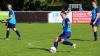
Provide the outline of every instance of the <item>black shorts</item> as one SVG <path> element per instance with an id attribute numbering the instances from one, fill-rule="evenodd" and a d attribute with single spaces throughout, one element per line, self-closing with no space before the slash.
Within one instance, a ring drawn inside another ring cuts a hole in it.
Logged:
<path id="1" fill-rule="evenodd" d="M 7 24 L 7 28 L 16 28 L 16 24 L 8 23 Z"/>

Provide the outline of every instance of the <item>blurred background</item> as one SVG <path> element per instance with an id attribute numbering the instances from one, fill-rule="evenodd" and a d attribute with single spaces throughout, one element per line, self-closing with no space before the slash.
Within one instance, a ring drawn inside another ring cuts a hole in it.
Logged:
<path id="1" fill-rule="evenodd" d="M 70 20 L 72 23 L 90 23 L 91 19 L 91 12 L 92 8 L 91 3 L 93 0 L 0 0 L 0 12 L 1 10 L 0 15 L 0 20 L 2 20 L 6 17 L 4 16 L 8 16 L 8 12 L 6 11 L 8 11 L 7 6 L 7 4 L 10 4 L 8 3 L 12 4 L 13 8 L 14 12 L 15 11 L 17 22 L 22 23 L 34 23 L 32 22 L 39 23 L 61 23 L 62 21 L 61 17 L 60 16 L 60 12 L 63 8 L 64 9 L 69 12 L 67 16 Z M 100 0 L 94 0 L 97 1 L 98 5 L 99 8 L 100 4 Z M 78 12 L 73 12 L 76 11 Z"/>
<path id="2" fill-rule="evenodd" d="M 83 10 L 87 11 L 90 10 L 91 10 L 91 3 L 89 3 L 93 0 L 0 0 L 0 10 L 2 11 L 6 11 L 7 9 L 7 4 L 10 3 L 13 5 L 13 9 L 16 11 L 58 11 L 62 9 L 63 8 L 67 10 L 68 8 L 68 4 L 82 4 Z M 98 4 L 98 8 L 100 5 L 100 0 L 97 0 Z"/>

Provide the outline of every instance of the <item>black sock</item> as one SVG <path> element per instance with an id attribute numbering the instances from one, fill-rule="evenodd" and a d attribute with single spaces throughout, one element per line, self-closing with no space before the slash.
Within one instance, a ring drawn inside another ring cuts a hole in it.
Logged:
<path id="1" fill-rule="evenodd" d="M 94 39 L 96 42 L 97 38 L 97 32 L 94 32 Z"/>
<path id="2" fill-rule="evenodd" d="M 19 31 L 15 30 L 17 31 L 15 31 L 18 37 L 20 37 L 20 35 Z"/>
<path id="3" fill-rule="evenodd" d="M 8 31 L 6 31 L 6 38 L 10 38 L 9 37 L 10 32 Z"/>
<path id="4" fill-rule="evenodd" d="M 54 47 L 57 48 L 58 48 L 58 42 L 54 42 Z"/>
<path id="5" fill-rule="evenodd" d="M 68 45 L 72 46 L 73 44 L 73 43 L 66 41 L 63 42 L 64 45 Z"/>

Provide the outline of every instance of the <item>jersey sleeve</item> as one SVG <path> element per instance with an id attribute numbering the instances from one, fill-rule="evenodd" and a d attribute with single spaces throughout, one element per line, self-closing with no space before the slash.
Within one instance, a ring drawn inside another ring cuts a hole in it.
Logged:
<path id="1" fill-rule="evenodd" d="M 69 22 L 70 22 L 69 18 L 66 18 L 66 21 Z"/>
<path id="2" fill-rule="evenodd" d="M 100 9 L 97 8 L 96 11 L 96 13 L 100 13 Z"/>
<path id="3" fill-rule="evenodd" d="M 13 11 L 10 11 L 9 14 L 10 18 L 13 14 Z"/>

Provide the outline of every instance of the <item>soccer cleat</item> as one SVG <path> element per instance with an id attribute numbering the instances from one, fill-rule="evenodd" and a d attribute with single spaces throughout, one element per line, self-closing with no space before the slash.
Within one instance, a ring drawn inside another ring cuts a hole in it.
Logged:
<path id="1" fill-rule="evenodd" d="M 76 44 L 73 44 L 73 48 L 76 48 Z"/>
<path id="2" fill-rule="evenodd" d="M 98 41 L 96 39 L 93 41 Z"/>
<path id="3" fill-rule="evenodd" d="M 94 41 L 97 41 L 97 38 L 95 38 Z"/>
<path id="4" fill-rule="evenodd" d="M 8 38 L 5 40 L 10 40 Z"/>
<path id="5" fill-rule="evenodd" d="M 18 40 L 21 40 L 21 38 L 18 38 Z"/>

